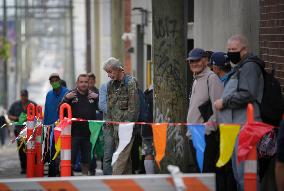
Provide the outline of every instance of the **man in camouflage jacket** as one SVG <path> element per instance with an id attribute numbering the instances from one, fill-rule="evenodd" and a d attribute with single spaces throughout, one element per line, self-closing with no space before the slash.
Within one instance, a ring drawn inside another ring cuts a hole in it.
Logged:
<path id="1" fill-rule="evenodd" d="M 122 66 L 118 59 L 110 58 L 105 62 L 104 69 L 108 74 L 108 78 L 109 76 L 112 80 L 108 83 L 107 90 L 107 115 L 106 117 L 107 121 L 124 122 L 135 122 L 138 120 L 139 110 L 139 101 L 137 83 L 135 78 L 129 75 L 126 75 Z M 134 135 L 132 135 L 131 141 L 126 147 L 120 154 L 117 160 L 114 165 L 112 174 L 130 174 L 132 171 L 131 166 L 131 150 L 133 143 L 134 139 Z M 118 125 L 108 124 L 105 128 L 104 134 L 106 143 L 105 148 L 105 158 L 109 164 L 112 155 L 115 148 L 117 148 L 119 142 L 118 135 Z M 109 144 L 112 140 L 114 147 L 111 152 L 111 144 Z"/>

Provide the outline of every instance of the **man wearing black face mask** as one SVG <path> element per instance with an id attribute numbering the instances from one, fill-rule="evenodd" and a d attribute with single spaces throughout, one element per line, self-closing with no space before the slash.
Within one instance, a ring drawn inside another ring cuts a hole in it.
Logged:
<path id="1" fill-rule="evenodd" d="M 254 107 L 254 117 L 256 121 L 261 121 L 260 109 L 258 103 L 261 103 L 263 93 L 264 85 L 264 81 L 261 69 L 264 65 L 263 61 L 249 52 L 248 47 L 248 41 L 244 36 L 240 35 L 235 35 L 230 38 L 229 39 L 227 44 L 228 52 L 227 54 L 230 61 L 237 66 L 233 70 L 234 73 L 229 80 L 226 85 L 221 99 L 216 100 L 214 103 L 215 108 L 219 111 L 218 119 L 218 123 L 234 123 L 243 125 L 247 120 L 246 113 L 247 103 L 253 103 Z M 237 184 L 239 190 L 243 190 L 244 186 L 244 163 L 237 164 L 237 152 L 234 152 L 232 159 L 232 163 L 234 174 Z M 237 147 L 235 145 L 235 151 L 237 151 Z"/>

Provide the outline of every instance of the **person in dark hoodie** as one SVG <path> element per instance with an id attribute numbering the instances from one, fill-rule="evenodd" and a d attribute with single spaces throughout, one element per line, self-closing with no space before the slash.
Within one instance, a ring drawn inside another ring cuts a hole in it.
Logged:
<path id="1" fill-rule="evenodd" d="M 227 51 L 228 59 L 237 66 L 233 69 L 234 73 L 229 80 L 226 85 L 223 93 L 221 99 L 216 100 L 214 103 L 215 108 L 219 111 L 218 119 L 218 123 L 232 123 L 239 124 L 243 125 L 247 120 L 246 111 L 248 103 L 253 103 L 254 109 L 254 117 L 256 121 L 261 121 L 261 117 L 259 105 L 262 99 L 263 92 L 264 86 L 264 80 L 261 69 L 260 64 L 263 68 L 265 63 L 256 56 L 249 52 L 248 45 L 248 41 L 245 36 L 239 35 L 235 35 L 230 37 L 227 43 L 228 53 Z M 232 163 L 234 174 L 237 184 L 239 190 L 244 190 L 244 163 L 237 163 L 237 145 L 238 141 L 236 141 L 235 149 L 232 158 Z"/>

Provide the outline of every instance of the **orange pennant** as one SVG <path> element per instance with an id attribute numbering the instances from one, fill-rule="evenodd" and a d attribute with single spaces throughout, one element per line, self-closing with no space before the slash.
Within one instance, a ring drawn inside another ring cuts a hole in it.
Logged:
<path id="1" fill-rule="evenodd" d="M 155 151 L 155 155 L 156 153 L 155 159 L 159 168 L 160 168 L 160 162 L 163 158 L 165 154 L 166 148 L 167 129 L 168 123 L 153 123 L 152 126 L 153 136 L 153 140 Z"/>

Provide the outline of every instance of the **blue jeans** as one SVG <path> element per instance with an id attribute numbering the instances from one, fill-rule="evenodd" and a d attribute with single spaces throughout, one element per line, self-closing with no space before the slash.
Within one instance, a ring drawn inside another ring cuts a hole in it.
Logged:
<path id="1" fill-rule="evenodd" d="M 238 191 L 244 191 L 244 163 L 243 161 L 238 164 L 237 153 L 238 155 L 238 137 L 235 144 L 235 146 L 232 156 L 232 166 L 234 175 L 237 185 L 237 187 Z"/>

